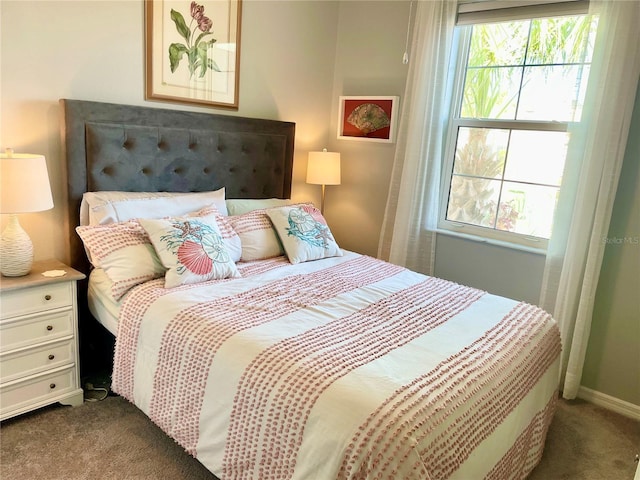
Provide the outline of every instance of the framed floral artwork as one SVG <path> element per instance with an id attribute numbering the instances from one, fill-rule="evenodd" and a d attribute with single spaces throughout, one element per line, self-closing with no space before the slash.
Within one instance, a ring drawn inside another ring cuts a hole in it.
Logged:
<path id="1" fill-rule="evenodd" d="M 399 100 L 399 96 L 339 96 L 338 139 L 343 139 L 390 143 L 395 142 L 395 128 Z"/>
<path id="2" fill-rule="evenodd" d="M 145 0 L 145 45 L 146 49 L 145 68 L 145 99 L 203 105 L 221 108 L 238 109 L 241 16 L 242 0 Z"/>

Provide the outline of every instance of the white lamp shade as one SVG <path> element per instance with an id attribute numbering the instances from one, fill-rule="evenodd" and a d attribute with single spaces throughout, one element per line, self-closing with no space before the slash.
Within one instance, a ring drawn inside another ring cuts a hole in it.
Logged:
<path id="1" fill-rule="evenodd" d="M 309 153 L 307 171 L 306 183 L 321 185 L 338 185 L 341 183 L 340 166 L 340 153 L 334 152 L 327 152 L 326 150 L 321 152 L 315 151 Z"/>
<path id="2" fill-rule="evenodd" d="M 7 214 L 34 212 L 46 210 L 54 208 L 45 157 L 41 155 L 25 154 L 0 154 L 0 213 Z"/>

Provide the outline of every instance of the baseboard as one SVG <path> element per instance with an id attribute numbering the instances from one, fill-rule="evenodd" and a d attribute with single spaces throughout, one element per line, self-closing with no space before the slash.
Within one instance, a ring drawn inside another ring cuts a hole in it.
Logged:
<path id="1" fill-rule="evenodd" d="M 583 386 L 580 386 L 577 397 L 584 400 L 607 409 L 636 420 L 640 421 L 640 406 L 616 398 L 608 395 L 588 388 Z"/>

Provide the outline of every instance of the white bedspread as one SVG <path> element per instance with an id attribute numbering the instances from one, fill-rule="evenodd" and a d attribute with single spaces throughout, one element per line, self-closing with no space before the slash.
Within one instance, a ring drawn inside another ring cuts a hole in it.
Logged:
<path id="1" fill-rule="evenodd" d="M 538 462 L 555 405 L 560 344 L 559 333 L 552 318 L 539 308 L 423 275 L 371 258 L 346 251 L 344 256 L 290 266 L 285 257 L 239 265 L 243 278 L 203 283 L 166 290 L 159 279 L 137 287 L 124 298 L 119 321 L 113 377 L 113 389 L 136 405 L 166 432 L 221 479 L 307 479 L 362 478 L 431 479 L 524 478 Z"/>

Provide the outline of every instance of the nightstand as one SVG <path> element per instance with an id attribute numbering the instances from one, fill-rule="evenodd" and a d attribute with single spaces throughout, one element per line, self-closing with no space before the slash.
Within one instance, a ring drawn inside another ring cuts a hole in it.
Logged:
<path id="1" fill-rule="evenodd" d="M 28 275 L 20 277 L 0 277 L 0 421 L 55 402 L 76 406 L 83 403 L 83 391 L 80 386 L 78 354 L 77 282 L 86 276 L 56 260 L 34 262 L 32 270 Z M 63 276 L 49 277 L 41 273 L 53 270 L 61 270 L 67 272 Z"/>

